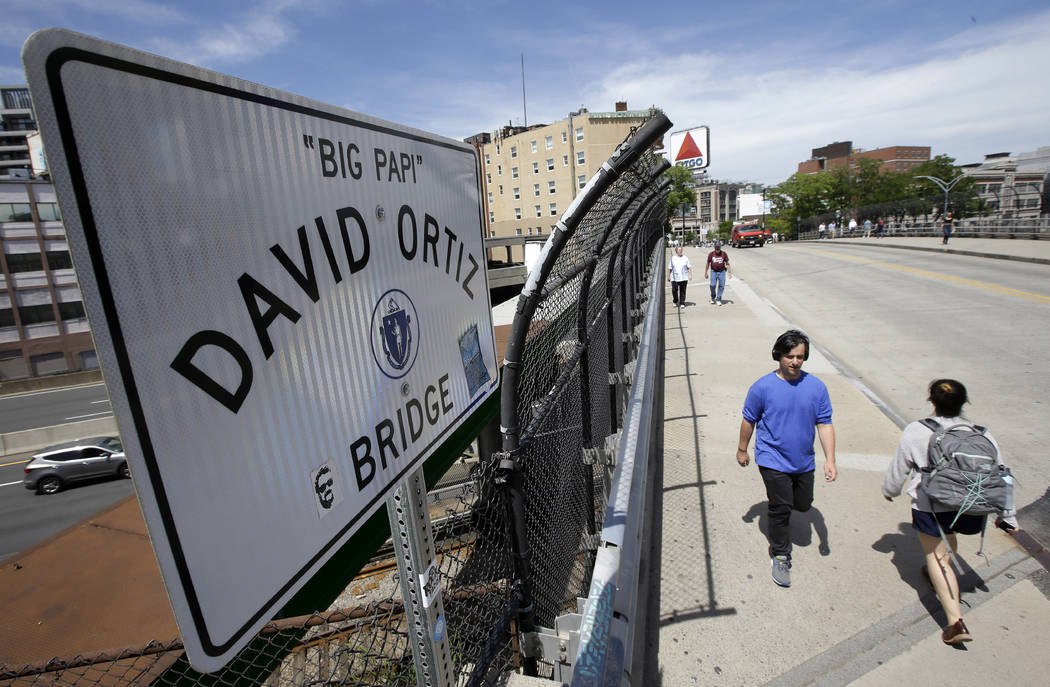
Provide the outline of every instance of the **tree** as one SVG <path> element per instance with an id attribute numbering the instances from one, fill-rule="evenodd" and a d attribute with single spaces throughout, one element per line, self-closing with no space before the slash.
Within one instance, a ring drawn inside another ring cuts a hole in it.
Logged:
<path id="1" fill-rule="evenodd" d="M 814 175 L 800 174 L 796 173 L 780 184 L 767 191 L 767 198 L 771 200 L 773 214 L 792 223 L 798 218 L 804 218 L 832 211 L 831 199 L 837 194 L 834 188 L 835 180 L 829 172 L 820 172 Z"/>
<path id="2" fill-rule="evenodd" d="M 666 201 L 667 213 L 669 218 L 678 214 L 682 214 L 684 226 L 684 206 L 696 204 L 696 192 L 691 186 L 693 182 L 692 173 L 686 168 L 679 166 L 673 166 L 665 172 L 665 176 L 671 180 L 671 184 Z"/>

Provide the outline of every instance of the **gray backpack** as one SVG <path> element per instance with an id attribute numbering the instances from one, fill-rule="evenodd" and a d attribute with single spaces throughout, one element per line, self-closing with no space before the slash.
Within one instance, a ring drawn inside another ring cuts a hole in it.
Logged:
<path id="1" fill-rule="evenodd" d="M 918 489 L 926 495 L 937 510 L 955 510 L 952 527 L 962 514 L 981 515 L 997 514 L 1013 509 L 1013 477 L 1010 469 L 1001 463 L 995 446 L 985 434 L 985 427 L 960 424 L 943 427 L 933 419 L 927 418 L 920 422 L 934 432 L 929 441 L 927 453 L 928 466 L 921 470 L 921 481 Z"/>

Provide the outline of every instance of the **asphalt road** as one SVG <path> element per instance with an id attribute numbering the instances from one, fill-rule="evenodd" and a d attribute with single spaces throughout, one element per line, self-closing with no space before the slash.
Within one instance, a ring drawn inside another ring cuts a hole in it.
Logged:
<path id="1" fill-rule="evenodd" d="M 81 386 L 0 397 L 0 433 L 5 433 L 104 417 L 112 414 L 106 386 L 102 383 Z"/>
<path id="2" fill-rule="evenodd" d="M 731 250 L 731 261 L 737 274 L 801 328 L 843 368 L 885 402 L 890 414 L 906 422 L 928 415 L 932 407 L 926 402 L 928 382 L 939 377 L 957 378 L 967 386 L 971 402 L 963 411 L 970 419 L 989 427 L 1017 477 L 1016 497 L 1019 508 L 1043 496 L 1050 481 L 1050 463 L 1044 457 L 1050 421 L 1050 400 L 1046 393 L 1050 359 L 1045 353 L 1050 334 L 1050 265 L 837 243 L 804 243 Z"/>
<path id="3" fill-rule="evenodd" d="M 111 479 L 88 482 L 72 486 L 52 495 L 38 495 L 22 486 L 23 468 L 27 457 L 0 458 L 0 560 L 5 559 L 35 544 L 106 507 L 134 491 L 131 481 L 123 479 Z"/>

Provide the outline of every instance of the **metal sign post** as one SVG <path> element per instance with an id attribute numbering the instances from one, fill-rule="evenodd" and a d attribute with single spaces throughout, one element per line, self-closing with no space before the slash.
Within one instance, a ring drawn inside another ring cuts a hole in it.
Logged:
<path id="1" fill-rule="evenodd" d="M 446 687 L 453 684 L 453 668 L 449 649 L 440 583 L 440 574 L 437 563 L 423 471 L 422 467 L 409 476 L 386 501 L 393 546 L 397 560 L 408 626 L 409 640 L 415 661 L 418 687 Z"/>

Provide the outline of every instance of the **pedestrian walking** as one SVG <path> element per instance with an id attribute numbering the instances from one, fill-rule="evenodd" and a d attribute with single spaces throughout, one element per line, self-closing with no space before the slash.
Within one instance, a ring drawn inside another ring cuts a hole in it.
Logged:
<path id="1" fill-rule="evenodd" d="M 947 244 L 956 224 L 951 211 L 948 211 L 944 216 L 942 222 L 943 244 Z"/>
<path id="2" fill-rule="evenodd" d="M 772 577 L 777 586 L 787 587 L 791 585 L 792 551 L 789 530 L 791 511 L 806 512 L 811 508 L 814 492 L 815 456 L 813 448 L 815 430 L 825 456 L 824 477 L 829 482 L 836 480 L 835 439 L 830 398 L 825 383 L 801 369 L 809 354 L 810 339 L 801 331 L 790 330 L 779 336 L 771 350 L 778 368 L 758 379 L 749 389 L 743 409 L 736 460 L 741 467 L 749 466 L 751 460 L 748 449 L 752 433 L 756 435 L 754 453 L 767 493 Z"/>
<path id="3" fill-rule="evenodd" d="M 934 590 L 946 616 L 947 625 L 942 632 L 942 641 L 950 645 L 970 641 L 972 636 L 962 618 L 958 582 L 950 562 L 950 557 L 945 538 L 953 551 L 957 548 L 956 534 L 976 534 L 984 531 L 986 516 L 963 513 L 956 518 L 956 512 L 938 512 L 920 487 L 922 471 L 929 466 L 927 451 L 933 430 L 919 420 L 905 426 L 894 457 L 885 475 L 882 493 L 888 501 L 901 494 L 904 484 L 911 499 L 911 518 L 925 556 L 926 565 L 922 569 L 923 575 Z M 938 379 L 930 383 L 928 400 L 933 404 L 934 415 L 931 419 L 943 428 L 961 424 L 974 428 L 973 423 L 962 417 L 962 406 L 968 401 L 966 389 L 962 383 L 952 379 Z M 1016 511 L 1008 510 L 998 516 L 996 525 L 1007 530 L 1017 529 Z M 999 454 L 998 445 L 985 429 L 984 434 Z M 947 537 L 941 537 L 942 530 Z"/>
<path id="4" fill-rule="evenodd" d="M 876 233 L 875 231 L 876 238 L 882 238 L 884 232 L 885 224 L 884 219 L 880 217 L 877 222 Z"/>
<path id="5" fill-rule="evenodd" d="M 851 217 L 848 224 L 848 234 L 852 237 L 855 233 L 858 227 L 858 223 L 856 218 Z"/>
<path id="6" fill-rule="evenodd" d="M 863 224 L 865 237 L 871 237 L 872 231 L 872 223 L 870 218 L 865 219 Z"/>
<path id="7" fill-rule="evenodd" d="M 727 275 L 731 278 L 732 272 L 728 255 L 722 250 L 720 241 L 715 241 L 713 250 L 708 254 L 705 269 L 705 280 L 710 279 L 710 303 L 715 305 L 716 299 L 719 306 L 724 304 L 722 298 Z"/>
<path id="8" fill-rule="evenodd" d="M 821 221 L 818 228 L 819 236 L 820 240 L 825 238 L 826 228 L 826 224 L 822 222 Z"/>
<path id="9" fill-rule="evenodd" d="M 836 223 L 833 221 L 828 224 L 829 239 L 830 238 L 834 239 L 836 234 Z"/>
<path id="10" fill-rule="evenodd" d="M 683 255 L 683 250 L 682 246 L 676 246 L 674 255 L 670 258 L 668 269 L 668 279 L 671 283 L 674 308 L 685 308 L 686 287 L 692 277 L 691 264 L 688 257 Z"/>

